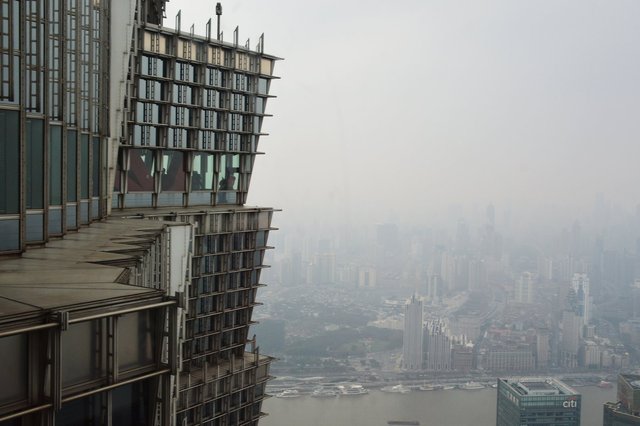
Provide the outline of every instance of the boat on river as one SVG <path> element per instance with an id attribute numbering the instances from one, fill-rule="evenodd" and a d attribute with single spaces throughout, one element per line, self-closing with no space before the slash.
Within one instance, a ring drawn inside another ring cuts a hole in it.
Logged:
<path id="1" fill-rule="evenodd" d="M 469 390 L 475 390 L 484 389 L 485 387 L 484 385 L 478 382 L 470 381 L 460 385 L 460 389 Z"/>
<path id="2" fill-rule="evenodd" d="M 402 384 L 398 384 L 398 385 L 391 386 L 387 386 L 380 389 L 381 391 L 391 393 L 409 393 L 410 389 Z"/>

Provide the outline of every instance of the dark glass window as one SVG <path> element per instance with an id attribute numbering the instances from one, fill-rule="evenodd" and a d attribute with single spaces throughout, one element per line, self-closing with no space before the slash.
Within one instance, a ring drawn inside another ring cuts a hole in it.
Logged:
<path id="1" fill-rule="evenodd" d="M 102 409 L 104 403 L 103 399 L 107 394 L 97 394 L 91 396 L 79 399 L 63 404 L 62 409 L 59 413 L 56 413 L 56 426 L 94 425 L 100 425 L 107 424 L 106 411 Z"/>
<path id="2" fill-rule="evenodd" d="M 31 209 L 39 209 L 43 208 L 43 195 L 44 153 L 43 120 L 26 119 L 26 142 L 25 146 L 26 160 L 26 208 Z"/>
<path id="3" fill-rule="evenodd" d="M 67 168 L 66 166 L 67 173 L 67 201 L 72 202 L 77 201 L 77 132 L 74 130 L 67 130 Z"/>
<path id="4" fill-rule="evenodd" d="M 130 168 L 128 174 L 127 188 L 129 192 L 138 192 L 142 191 L 147 192 L 154 192 L 154 170 L 155 164 L 153 151 L 148 149 L 133 149 L 129 151 L 130 153 Z"/>
<path id="5" fill-rule="evenodd" d="M 100 167 L 101 149 L 100 138 L 94 137 L 92 140 L 92 196 L 96 197 L 100 197 Z"/>
<path id="6" fill-rule="evenodd" d="M 19 115 L 17 111 L 4 111 L 0 110 L 0 214 L 13 214 L 19 212 L 19 148 L 20 144 L 19 133 Z"/>
<path id="7" fill-rule="evenodd" d="M 81 199 L 85 199 L 89 198 L 89 135 L 85 134 L 81 134 L 81 161 L 80 168 Z"/>
<path id="8" fill-rule="evenodd" d="M 147 426 L 153 422 L 148 417 L 150 411 L 148 402 L 152 400 L 151 394 L 149 388 L 149 381 L 138 382 L 121 386 L 113 390 L 112 395 L 112 412 L 113 416 L 112 423 L 119 426 Z"/>
<path id="9" fill-rule="evenodd" d="M 58 126 L 51 126 L 50 129 L 49 152 L 49 201 L 50 205 L 62 205 L 62 128 Z"/>
<path id="10" fill-rule="evenodd" d="M 164 151 L 162 161 L 162 191 L 185 191 L 185 178 L 186 174 L 183 165 L 183 152 L 179 151 Z"/>
<path id="11" fill-rule="evenodd" d="M 27 363 L 28 358 L 27 345 L 27 334 L 20 334 L 0 339 L 0 356 L 3 366 L 3 384 L 0 388 L 0 405 L 18 402 L 27 399 L 28 380 Z"/>

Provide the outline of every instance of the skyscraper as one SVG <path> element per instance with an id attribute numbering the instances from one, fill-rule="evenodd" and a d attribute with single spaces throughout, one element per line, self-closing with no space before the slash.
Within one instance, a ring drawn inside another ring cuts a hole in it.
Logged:
<path id="1" fill-rule="evenodd" d="M 412 370 L 418 370 L 422 368 L 423 356 L 423 306 L 422 301 L 418 300 L 414 294 L 405 307 L 403 342 L 403 365 L 405 369 Z"/>
<path id="2" fill-rule="evenodd" d="M 0 423 L 17 424 L 253 425 L 258 423 L 270 361 L 248 334 L 274 209 L 245 206 L 276 57 L 263 53 L 263 36 L 254 51 L 240 42 L 237 31 L 229 44 L 218 37 L 208 23 L 205 37 L 179 31 L 162 27 L 165 0 L 124 0 L 118 3 L 99 0 L 0 0 L 0 349 L 4 384 L 0 393 Z"/>
<path id="3" fill-rule="evenodd" d="M 552 378 L 520 378 L 518 379 L 498 379 L 497 406 L 496 426 L 523 426 L 545 424 L 568 426 L 580 426 L 581 395 L 559 380 Z"/>
<path id="4" fill-rule="evenodd" d="M 447 371 L 451 369 L 451 363 L 452 359 L 451 354 L 452 342 L 444 322 L 440 320 L 436 320 L 428 323 L 425 332 L 426 346 L 425 363 L 425 369 L 435 371 Z"/>
<path id="5" fill-rule="evenodd" d="M 588 325 L 591 319 L 590 305 L 591 303 L 589 279 L 588 275 L 583 273 L 573 273 L 571 286 L 576 295 L 577 314 L 581 316 L 583 321 L 583 325 Z"/>
<path id="6" fill-rule="evenodd" d="M 520 277 L 516 282 L 515 289 L 515 296 L 514 298 L 516 303 L 529 304 L 533 303 L 534 299 L 534 275 L 530 272 L 523 272 Z"/>

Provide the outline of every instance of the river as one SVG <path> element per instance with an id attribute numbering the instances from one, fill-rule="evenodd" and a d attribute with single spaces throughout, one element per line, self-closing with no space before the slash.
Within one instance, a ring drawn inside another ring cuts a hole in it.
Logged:
<path id="1" fill-rule="evenodd" d="M 495 426 L 496 406 L 496 389 L 488 388 L 480 390 L 461 390 L 415 391 L 406 394 L 390 393 L 373 390 L 367 395 L 336 398 L 315 398 L 308 396 L 293 398 L 269 398 L 263 404 L 263 411 L 270 414 L 259 421 L 262 426 L 387 426 L 387 420 L 419 420 L 421 426 Z M 615 401 L 617 389 L 603 389 L 593 386 L 575 388 L 582 396 L 581 426 L 602 426 L 602 406 L 605 401 Z"/>

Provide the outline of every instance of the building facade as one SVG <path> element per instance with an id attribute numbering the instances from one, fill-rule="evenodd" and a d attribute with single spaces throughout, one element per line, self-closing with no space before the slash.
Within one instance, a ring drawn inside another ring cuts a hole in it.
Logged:
<path id="1" fill-rule="evenodd" d="M 451 370 L 452 364 L 452 342 L 447 328 L 442 320 L 436 320 L 428 323 L 425 329 L 425 369 L 433 371 L 447 371 Z"/>
<path id="2" fill-rule="evenodd" d="M 208 23 L 204 37 L 186 32 L 162 27 L 165 0 L 128 0 L 117 3 L 105 0 L 0 0 L 0 352 L 6 384 L 0 392 L 0 423 L 10 425 L 134 424 L 138 425 L 255 425 L 260 417 L 271 358 L 263 355 L 249 331 L 270 231 L 273 209 L 245 205 L 268 99 L 276 57 L 263 53 L 264 40 L 261 36 L 254 51 L 239 42 L 237 29 L 231 42 L 223 42 Z"/>
<path id="3" fill-rule="evenodd" d="M 621 374 L 618 376 L 617 395 L 617 402 L 608 402 L 604 404 L 603 413 L 603 426 L 617 426 L 640 425 L 640 376 L 628 374 Z"/>
<path id="4" fill-rule="evenodd" d="M 555 426 L 580 426 L 581 395 L 565 384 L 555 378 L 519 378 L 517 379 L 498 379 L 496 426 L 522 426 L 546 424 L 551 424 Z"/>

